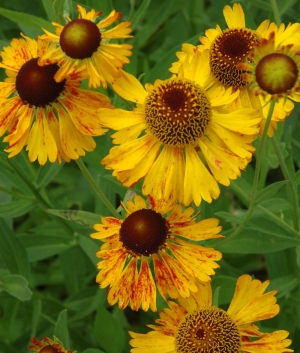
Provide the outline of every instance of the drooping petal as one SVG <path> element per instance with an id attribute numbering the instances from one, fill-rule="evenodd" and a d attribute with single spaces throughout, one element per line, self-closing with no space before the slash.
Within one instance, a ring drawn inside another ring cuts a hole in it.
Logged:
<path id="1" fill-rule="evenodd" d="M 216 181 L 206 168 L 203 163 L 198 156 L 193 146 L 186 146 L 186 166 L 184 184 L 184 204 L 188 205 L 194 200 L 195 204 L 198 205 L 200 204 L 202 198 L 208 202 L 212 202 L 212 198 L 216 199 L 219 195 L 220 191 L 219 187 Z"/>
<path id="2" fill-rule="evenodd" d="M 138 310 L 135 299 L 135 295 L 137 276 L 138 276 L 137 269 L 137 260 L 133 257 L 122 273 L 118 280 L 114 282 L 108 291 L 108 295 L 107 299 L 109 304 L 114 305 L 117 301 L 120 309 L 124 309 L 130 303 L 131 308 L 134 308 L 134 310 Z"/>
<path id="3" fill-rule="evenodd" d="M 92 232 L 91 237 L 97 239 L 103 239 L 112 235 L 117 234 L 119 233 L 121 225 L 122 225 L 123 221 L 119 219 L 112 217 L 101 217 L 101 224 L 95 224 L 93 228 L 98 231 L 97 233 L 93 233 Z"/>
<path id="4" fill-rule="evenodd" d="M 136 283 L 135 299 L 137 310 L 142 304 L 142 310 L 147 311 L 150 307 L 152 311 L 157 311 L 156 304 L 156 287 L 147 261 L 143 256 L 139 274 Z"/>
<path id="5" fill-rule="evenodd" d="M 47 161 L 48 157 L 50 162 L 55 162 L 57 158 L 57 148 L 55 140 L 49 128 L 48 122 L 45 116 L 43 109 L 40 109 L 37 114 L 36 119 L 29 133 L 26 150 L 30 152 L 28 152 L 29 161 L 32 162 L 38 159 L 40 165 L 44 165 Z"/>

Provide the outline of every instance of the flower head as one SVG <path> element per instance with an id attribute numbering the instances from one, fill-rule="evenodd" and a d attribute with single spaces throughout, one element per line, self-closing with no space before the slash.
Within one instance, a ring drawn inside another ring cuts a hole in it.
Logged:
<path id="1" fill-rule="evenodd" d="M 268 100 L 281 97 L 294 99 L 299 102 L 300 100 L 299 92 L 300 88 L 300 62 L 299 51 L 297 54 L 293 49 L 293 44 L 284 46 L 275 47 L 275 33 L 273 32 L 269 35 L 269 39 L 262 39 L 262 41 L 253 48 L 255 49 L 248 54 L 249 62 L 240 64 L 237 67 L 245 71 L 242 78 L 248 82 L 255 95 L 262 95 L 267 102 Z"/>
<path id="2" fill-rule="evenodd" d="M 55 35 L 45 30 L 45 34 L 40 37 L 44 40 L 54 43 L 58 45 L 43 55 L 39 60 L 39 65 L 44 65 L 57 63 L 61 66 L 54 75 L 55 80 L 59 82 L 63 81 L 68 74 L 83 67 L 89 79 L 89 86 L 97 87 L 101 85 L 106 88 L 108 82 L 112 83 L 113 79 L 120 76 L 119 71 L 125 64 L 130 63 L 127 57 L 132 55 L 131 52 L 132 45 L 111 43 L 110 40 L 133 37 L 129 33 L 131 32 L 130 21 L 122 22 L 113 28 L 107 30 L 106 28 L 115 22 L 121 17 L 121 13 L 114 10 L 105 18 L 96 24 L 96 19 L 102 12 L 93 10 L 88 12 L 81 6 L 77 4 L 76 8 L 79 12 L 78 19 L 72 20 L 68 18 L 69 22 L 64 26 L 54 22 L 52 23 L 56 28 Z"/>
<path id="3" fill-rule="evenodd" d="M 275 296 L 276 291 L 265 292 L 270 281 L 262 282 L 258 280 L 252 280 L 249 275 L 244 275 L 238 278 L 233 298 L 227 311 L 212 305 L 212 293 L 210 283 L 197 282 L 198 292 L 194 293 L 187 299 L 179 298 L 177 303 L 168 301 L 169 309 L 164 309 L 160 314 L 160 319 L 156 320 L 158 325 L 149 325 L 154 331 L 144 334 L 129 332 L 132 338 L 130 343 L 134 348 L 130 351 L 134 353 L 165 353 L 169 352 L 180 353 L 257 353 L 265 352 L 280 353 L 294 352 L 287 348 L 292 340 L 286 339 L 288 332 L 283 330 L 270 333 L 261 332 L 254 322 L 274 317 L 279 311 Z"/>
<path id="4" fill-rule="evenodd" d="M 171 72 L 176 73 L 187 56 L 195 55 L 195 52 L 208 49 L 210 53 L 209 63 L 215 79 L 223 84 L 227 87 L 240 90 L 240 94 L 232 104 L 232 110 L 241 107 L 252 107 L 261 110 L 261 115 L 262 119 L 260 124 L 261 132 L 265 124 L 265 121 L 268 115 L 269 107 L 265 107 L 265 102 L 263 97 L 254 95 L 249 85 L 249 83 L 245 78 L 247 73 L 244 65 L 242 64 L 247 62 L 250 53 L 262 40 L 267 39 L 273 31 L 276 35 L 275 46 L 294 44 L 294 49 L 299 49 L 300 45 L 300 23 L 290 24 L 286 27 L 282 23 L 279 27 L 274 23 L 270 23 L 269 19 L 264 21 L 254 30 L 246 27 L 245 18 L 242 6 L 238 3 L 234 3 L 232 7 L 225 5 L 223 12 L 228 28 L 223 30 L 217 25 L 215 29 L 208 29 L 199 39 L 202 44 L 195 47 L 189 44 L 183 44 L 183 51 L 177 54 L 179 61 L 172 64 Z M 295 105 L 289 100 L 281 99 L 276 103 L 268 133 L 272 137 L 278 121 L 284 121 L 285 117 L 289 115 Z"/>
<path id="5" fill-rule="evenodd" d="M 207 50 L 201 54 L 199 52 L 181 66 L 178 75 L 164 81 L 156 80 L 154 85 L 146 84 L 146 91 L 136 78 L 123 72 L 122 77 L 114 82 L 113 87 L 120 96 L 137 103 L 137 108 L 130 112 L 119 109 L 112 111 L 105 109 L 98 109 L 100 122 L 105 126 L 119 131 L 112 136 L 115 143 L 121 145 L 111 148 L 109 155 L 101 161 L 109 169 L 114 169 L 113 175 L 126 186 L 131 187 L 145 176 L 142 192 L 146 195 L 151 194 L 155 199 L 176 200 L 187 205 L 194 201 L 198 206 L 202 199 L 209 202 L 218 197 L 220 192 L 218 184 L 229 185 L 231 179 L 236 179 L 251 159 L 254 150 L 252 143 L 258 132 L 259 116 L 257 110 L 244 108 L 229 111 L 226 106 L 236 99 L 239 92 L 232 93 L 231 87 L 227 91 L 220 83 L 212 84 Z"/>
<path id="6" fill-rule="evenodd" d="M 47 337 L 44 337 L 41 342 L 38 339 L 34 338 L 31 339 L 31 342 L 33 345 L 28 346 L 28 349 L 40 353 L 72 353 L 72 351 L 70 350 L 65 350 L 61 343 L 57 339 L 54 341 Z"/>
<path id="7" fill-rule="evenodd" d="M 6 149 L 10 157 L 17 155 L 25 145 L 28 152 L 29 159 L 32 163 L 36 158 L 41 165 L 45 164 L 48 158 L 51 162 L 64 160 L 69 161 L 85 155 L 85 151 L 92 151 L 96 147 L 92 136 L 101 135 L 105 132 L 95 112 L 97 108 L 102 107 L 113 108 L 108 97 L 99 93 L 83 90 L 79 88 L 81 81 L 85 76 L 82 70 L 76 73 L 71 73 L 61 82 L 56 82 L 53 77 L 59 68 L 57 64 L 50 64 L 42 67 L 38 65 L 38 58 L 49 50 L 49 44 L 39 39 L 36 41 L 24 36 L 25 39 L 13 39 L 10 46 L 4 47 L 4 51 L 0 53 L 2 60 L 0 67 L 5 68 L 8 77 L 4 82 L 0 82 L 0 137 L 8 130 L 8 135 L 3 139 L 10 144 Z"/>
<path id="8" fill-rule="evenodd" d="M 183 211 L 181 205 L 175 205 L 168 215 L 170 206 L 163 202 L 157 202 L 150 197 L 150 207 L 147 207 L 145 200 L 136 194 L 134 201 L 127 201 L 126 206 L 122 204 L 127 213 L 126 219 L 122 220 L 110 217 L 101 217 L 101 224 L 97 224 L 93 227 L 97 232 L 90 236 L 104 242 L 96 256 L 103 260 L 97 265 L 100 270 L 96 280 L 102 289 L 109 285 L 108 296 L 108 301 L 112 306 L 119 300 L 119 306 L 122 310 L 130 303 L 132 310 L 138 310 L 141 304 L 143 310 L 148 310 L 149 306 L 152 311 L 156 311 L 156 289 L 155 282 L 160 293 L 165 300 L 168 296 L 172 298 L 187 297 L 198 289 L 195 283 L 196 278 L 206 281 L 210 281 L 210 276 L 214 274 L 214 269 L 220 267 L 214 262 L 221 259 L 221 252 L 195 244 L 194 241 L 223 237 L 217 233 L 222 229 L 218 226 L 219 220 L 212 218 L 203 220 L 199 222 L 194 221 L 197 215 L 191 216 L 194 210 L 190 207 Z M 150 267 L 152 261 L 154 269 L 154 282 Z"/>

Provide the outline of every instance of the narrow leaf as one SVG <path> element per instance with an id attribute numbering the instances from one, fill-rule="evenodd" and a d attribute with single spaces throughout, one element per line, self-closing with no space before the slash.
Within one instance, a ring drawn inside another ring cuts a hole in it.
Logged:
<path id="1" fill-rule="evenodd" d="M 100 216 L 96 214 L 84 211 L 72 210 L 60 210 L 48 209 L 47 212 L 54 215 L 67 220 L 92 228 L 94 225 L 100 222 Z"/>
<path id="2" fill-rule="evenodd" d="M 16 201 L 13 201 L 8 203 L 0 204 L 0 217 L 12 217 L 12 218 L 21 216 L 27 213 L 37 205 L 35 202 L 24 200 L 20 200 Z"/>
<path id="3" fill-rule="evenodd" d="M 255 204 L 259 204 L 261 202 L 266 200 L 270 198 L 284 185 L 288 183 L 287 179 L 283 181 L 280 181 L 269 185 L 257 194 L 256 197 Z"/>
<path id="4" fill-rule="evenodd" d="M 27 254 L 25 248 L 19 239 L 15 235 L 13 231 L 8 227 L 4 220 L 0 218 L 0 256 L 6 265 L 8 269 L 12 274 L 17 274 L 22 275 L 26 278 L 29 278 L 29 264 Z"/>
<path id="5" fill-rule="evenodd" d="M 54 336 L 58 338 L 63 344 L 66 349 L 68 349 L 69 346 L 70 348 L 70 342 L 68 329 L 67 320 L 67 310 L 65 309 L 61 311 L 58 317 L 54 330 Z"/>

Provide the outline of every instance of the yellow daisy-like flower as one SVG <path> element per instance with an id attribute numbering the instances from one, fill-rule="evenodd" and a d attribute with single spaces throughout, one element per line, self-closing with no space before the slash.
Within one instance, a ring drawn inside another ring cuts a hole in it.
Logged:
<path id="1" fill-rule="evenodd" d="M 209 54 L 207 50 L 203 54 L 197 53 L 190 62 L 184 61 L 178 75 L 164 81 L 156 80 L 154 86 L 146 83 L 146 91 L 136 78 L 124 72 L 122 77 L 114 82 L 113 87 L 118 94 L 124 98 L 137 103 L 137 108 L 132 111 L 99 109 L 99 120 L 105 126 L 119 131 L 112 136 L 120 146 L 113 147 L 102 162 L 109 169 L 113 169 L 118 180 L 128 187 L 135 185 L 141 178 L 145 177 L 142 190 L 145 195 L 151 194 L 154 198 L 180 202 L 188 205 L 193 201 L 198 206 L 203 198 L 207 203 L 219 197 L 220 191 L 218 184 L 229 185 L 231 179 L 235 179 L 240 176 L 240 170 L 244 170 L 254 151 L 252 144 L 259 130 L 258 126 L 260 119 L 258 112 L 251 108 L 232 111 L 227 110 L 226 105 L 232 103 L 240 93 L 232 93 L 232 89 L 225 90 L 223 86 L 217 83 L 212 86 L 209 64 Z"/>
<path id="2" fill-rule="evenodd" d="M 156 201 L 149 196 L 150 208 L 147 207 L 144 199 L 136 194 L 134 201 L 127 201 L 126 206 L 122 204 L 127 213 L 126 219 L 122 220 L 111 217 L 101 217 L 101 224 L 95 224 L 94 229 L 98 231 L 90 236 L 104 242 L 96 256 L 103 260 L 98 263 L 99 273 L 96 280 L 102 288 L 109 286 L 108 295 L 108 303 L 113 306 L 118 300 L 121 310 L 129 304 L 133 310 L 138 310 L 141 305 L 144 311 L 150 309 L 156 312 L 156 285 L 164 300 L 169 296 L 172 298 L 187 297 L 198 289 L 195 282 L 197 278 L 203 281 L 210 281 L 210 276 L 215 274 L 214 269 L 219 267 L 216 261 L 221 259 L 221 253 L 213 249 L 198 245 L 193 242 L 224 237 L 218 234 L 221 228 L 217 219 L 211 218 L 196 222 L 195 218 L 198 214 L 191 216 L 194 211 L 190 206 L 184 212 L 179 204 L 175 205 L 169 214 L 170 206 L 164 202 Z M 155 282 L 150 267 L 152 262 L 154 267 Z"/>
<path id="3" fill-rule="evenodd" d="M 272 99 L 282 97 L 286 99 L 290 98 L 298 102 L 300 101 L 300 96 L 299 92 L 300 88 L 300 55 L 299 50 L 296 54 L 293 49 L 293 45 L 275 47 L 275 33 L 272 32 L 268 40 L 264 39 L 258 44 L 255 47 L 248 55 L 250 62 L 239 64 L 237 68 L 247 71 L 242 76 L 250 85 L 250 87 L 256 95 L 262 95 L 267 103 Z"/>
<path id="4" fill-rule="evenodd" d="M 120 76 L 119 69 L 129 62 L 128 56 L 132 55 L 131 50 L 133 45 L 110 43 L 110 40 L 125 38 L 133 38 L 129 34 L 132 30 L 128 27 L 132 24 L 129 21 L 123 22 L 108 30 L 105 29 L 118 20 L 122 14 L 114 10 L 104 19 L 97 24 L 95 23 L 96 19 L 102 12 L 93 10 L 88 12 L 81 6 L 77 4 L 76 8 L 79 12 L 78 19 L 72 20 L 68 18 L 69 22 L 64 26 L 55 22 L 51 23 L 56 27 L 55 35 L 43 29 L 46 34 L 40 36 L 41 39 L 60 45 L 45 53 L 39 60 L 39 65 L 44 65 L 57 63 L 61 66 L 54 75 L 56 81 L 60 82 L 71 72 L 84 67 L 89 79 L 89 86 L 97 87 L 101 85 L 107 89 L 107 82 L 111 83 L 115 78 Z"/>
<path id="5" fill-rule="evenodd" d="M 34 345 L 28 345 L 28 349 L 39 353 L 72 353 L 72 350 L 65 350 L 61 342 L 55 342 L 50 339 L 51 338 L 45 337 L 40 342 L 38 339 L 34 338 L 31 339 L 31 343 Z"/>
<path id="6" fill-rule="evenodd" d="M 210 283 L 197 282 L 198 292 L 194 293 L 187 299 L 179 298 L 177 303 L 168 301 L 169 309 L 164 309 L 160 314 L 160 319 L 156 320 L 159 325 L 147 325 L 154 330 L 146 334 L 130 333 L 132 339 L 130 343 L 134 348 L 130 352 L 135 353 L 263 353 L 284 353 L 293 352 L 293 350 L 286 348 L 291 344 L 291 340 L 286 338 L 289 332 L 281 330 L 270 333 L 262 333 L 254 322 L 274 317 L 279 311 L 275 296 L 276 291 L 265 292 L 270 281 L 261 282 L 257 280 L 252 280 L 249 275 L 244 275 L 238 278 L 233 298 L 227 311 L 212 305 L 212 293 Z"/>
<path id="7" fill-rule="evenodd" d="M 8 135 L 3 139 L 10 144 L 6 150 L 11 158 L 16 155 L 27 145 L 29 159 L 32 163 L 36 158 L 41 165 L 45 164 L 48 159 L 52 162 L 64 160 L 69 161 L 85 155 L 85 151 L 93 151 L 96 145 L 92 136 L 101 135 L 106 131 L 99 122 L 99 118 L 95 113 L 96 109 L 100 107 L 113 108 L 107 96 L 98 93 L 80 89 L 81 80 L 86 77 L 82 72 L 72 73 L 61 82 L 56 82 L 53 77 L 59 68 L 57 64 L 52 64 L 42 67 L 38 65 L 38 58 L 49 50 L 49 44 L 38 39 L 37 41 L 24 36 L 25 39 L 13 39 L 10 46 L 4 47 L 4 51 L 0 53 L 2 60 L 0 67 L 5 68 L 8 77 L 4 82 L 0 82 L 0 137 L 8 130 Z"/>
<path id="8" fill-rule="evenodd" d="M 275 46 L 293 44 L 295 49 L 300 49 L 300 23 L 290 24 L 286 27 L 282 23 L 279 28 L 275 23 L 270 23 L 269 19 L 261 23 L 255 31 L 245 27 L 245 18 L 242 6 L 238 3 L 234 3 L 232 8 L 227 5 L 224 8 L 223 12 L 228 28 L 224 31 L 217 25 L 215 29 L 209 29 L 205 32 L 205 36 L 198 38 L 202 44 L 196 47 L 189 44 L 183 46 L 183 52 L 177 53 L 179 61 L 173 64 L 170 71 L 176 73 L 178 69 L 187 56 L 192 55 L 197 51 L 210 50 L 210 67 L 216 79 L 227 87 L 232 87 L 240 90 L 240 94 L 232 105 L 232 109 L 242 107 L 251 107 L 262 110 L 262 118 L 260 126 L 262 133 L 270 106 L 266 106 L 263 97 L 255 95 L 243 77 L 245 71 L 237 67 L 238 64 L 246 62 L 248 55 L 253 49 L 256 44 L 260 43 L 263 38 L 268 38 L 271 32 L 276 32 Z M 273 136 L 278 121 L 284 121 L 285 117 L 289 115 L 293 109 L 294 105 L 291 101 L 280 98 L 276 103 L 268 133 L 269 136 Z"/>

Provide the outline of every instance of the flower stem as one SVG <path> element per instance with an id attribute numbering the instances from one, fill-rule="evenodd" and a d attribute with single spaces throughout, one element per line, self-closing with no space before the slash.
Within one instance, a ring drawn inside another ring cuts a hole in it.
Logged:
<path id="1" fill-rule="evenodd" d="M 281 19 L 279 11 L 276 0 L 270 0 L 271 5 L 274 16 L 275 21 L 278 27 L 281 23 Z"/>
<path id="2" fill-rule="evenodd" d="M 255 170 L 253 183 L 252 190 L 250 198 L 249 207 L 245 217 L 243 221 L 230 236 L 223 240 L 223 242 L 230 240 L 236 237 L 243 229 L 248 222 L 252 214 L 255 204 L 255 200 L 257 191 L 257 187 L 259 182 L 261 163 L 263 152 L 264 145 L 267 137 L 267 134 L 273 113 L 276 102 L 275 100 L 271 100 L 269 104 L 268 116 L 267 117 L 259 146 L 257 151 L 256 160 Z"/>
<path id="3" fill-rule="evenodd" d="M 119 218 L 121 218 L 119 214 L 104 194 L 99 187 L 88 170 L 81 158 L 76 159 L 75 161 L 83 174 L 94 190 L 101 200 L 110 211 L 113 215 L 114 217 Z"/>
<path id="4" fill-rule="evenodd" d="M 299 231 L 299 209 L 297 191 L 297 187 L 294 187 L 293 184 L 292 179 L 288 170 L 279 146 L 278 142 L 274 136 L 272 139 L 273 146 L 277 156 L 284 178 L 288 181 L 287 188 L 288 193 L 292 207 L 292 212 L 293 222 L 295 230 Z"/>

